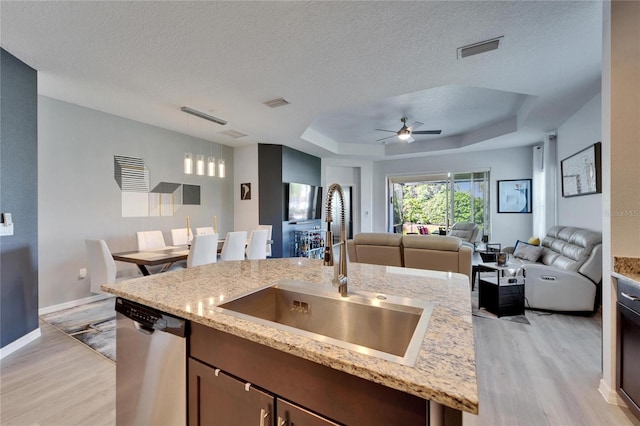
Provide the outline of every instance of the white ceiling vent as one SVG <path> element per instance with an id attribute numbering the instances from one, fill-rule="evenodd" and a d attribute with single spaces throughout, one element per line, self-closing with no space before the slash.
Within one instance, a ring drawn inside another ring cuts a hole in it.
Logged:
<path id="1" fill-rule="evenodd" d="M 235 139 L 247 136 L 247 134 L 234 130 L 230 129 L 225 131 L 219 132 L 217 133 L 222 134 L 231 137 L 231 138 Z"/>
<path id="2" fill-rule="evenodd" d="M 289 104 L 289 102 L 283 98 L 278 98 L 270 100 L 262 103 L 271 108 L 274 108 L 284 106 Z"/>
<path id="3" fill-rule="evenodd" d="M 461 47 L 457 48 L 458 59 L 498 49 L 500 45 L 502 36 L 492 39 L 484 41 Z"/>

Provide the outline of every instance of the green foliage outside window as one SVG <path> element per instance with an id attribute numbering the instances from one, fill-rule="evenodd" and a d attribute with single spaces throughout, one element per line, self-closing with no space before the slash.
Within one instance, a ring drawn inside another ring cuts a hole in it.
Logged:
<path id="1" fill-rule="evenodd" d="M 403 202 L 402 208 L 403 218 L 405 222 L 428 224 L 435 224 L 444 225 L 447 221 L 447 193 L 444 189 L 444 185 L 405 185 L 403 188 Z M 474 216 L 471 220 L 471 195 L 467 192 L 455 192 L 454 197 L 454 222 L 465 222 L 472 221 L 479 224 L 483 224 L 484 220 L 483 214 L 484 212 L 482 198 L 476 197 L 474 201 Z"/>

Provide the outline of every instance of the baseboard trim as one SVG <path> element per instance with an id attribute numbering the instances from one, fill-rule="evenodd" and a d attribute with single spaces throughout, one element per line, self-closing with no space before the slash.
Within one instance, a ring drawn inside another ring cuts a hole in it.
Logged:
<path id="1" fill-rule="evenodd" d="M 105 299 L 113 297 L 112 295 L 101 295 L 96 295 L 63 303 L 62 304 L 54 305 L 39 309 L 38 314 L 39 316 L 47 314 L 61 310 L 75 307 L 81 305 L 94 302 Z"/>
<path id="2" fill-rule="evenodd" d="M 0 359 L 18 350 L 40 337 L 41 337 L 41 331 L 39 327 L 31 332 L 19 338 L 13 342 L 1 348 L 0 349 Z"/>
<path id="3" fill-rule="evenodd" d="M 617 392 L 613 389 L 601 378 L 598 390 L 599 392 L 608 403 L 622 407 L 627 407 L 627 405 L 623 399 L 619 396 Z"/>

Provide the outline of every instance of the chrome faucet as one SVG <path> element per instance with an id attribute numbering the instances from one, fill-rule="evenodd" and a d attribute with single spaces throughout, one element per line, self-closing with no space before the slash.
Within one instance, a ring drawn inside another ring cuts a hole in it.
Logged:
<path id="1" fill-rule="evenodd" d="M 333 183 L 329 188 L 327 192 L 327 198 L 325 208 L 326 212 L 327 232 L 324 255 L 324 260 L 323 264 L 326 266 L 334 266 L 334 273 L 333 284 L 338 286 L 339 293 L 343 297 L 348 297 L 348 287 L 346 253 L 346 235 L 345 212 L 345 207 L 344 194 L 343 190 L 339 184 Z M 334 194 L 336 190 L 339 196 L 341 207 L 341 218 L 339 252 L 339 259 L 338 263 L 334 265 L 333 245 L 333 238 L 331 230 L 331 224 L 333 221 L 332 202 Z"/>

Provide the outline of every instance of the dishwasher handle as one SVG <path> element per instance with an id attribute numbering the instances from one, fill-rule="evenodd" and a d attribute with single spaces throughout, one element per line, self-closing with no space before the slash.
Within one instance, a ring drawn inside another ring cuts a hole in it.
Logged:
<path id="1" fill-rule="evenodd" d="M 144 334 L 148 335 L 152 335 L 155 331 L 155 329 L 151 327 L 145 325 L 137 321 L 133 320 L 134 328 L 138 331 Z"/>

